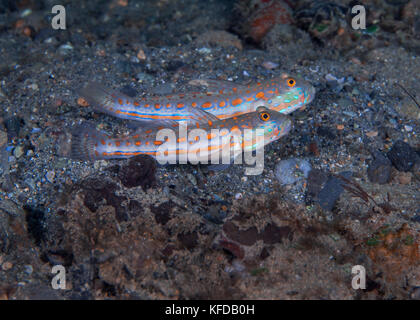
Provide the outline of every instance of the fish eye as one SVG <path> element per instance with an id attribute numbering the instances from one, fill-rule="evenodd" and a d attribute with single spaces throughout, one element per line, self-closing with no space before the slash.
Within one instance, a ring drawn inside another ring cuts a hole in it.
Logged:
<path id="1" fill-rule="evenodd" d="M 260 119 L 263 121 L 268 121 L 270 118 L 270 114 L 266 112 L 262 112 L 261 114 L 260 112 Z"/>
<path id="2" fill-rule="evenodd" d="M 297 84 L 296 83 L 295 79 L 291 78 L 289 78 L 287 82 L 287 84 L 289 87 L 293 87 Z"/>

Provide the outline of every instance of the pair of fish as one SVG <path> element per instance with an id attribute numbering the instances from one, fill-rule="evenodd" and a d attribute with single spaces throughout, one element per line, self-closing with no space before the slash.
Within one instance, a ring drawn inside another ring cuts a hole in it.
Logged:
<path id="1" fill-rule="evenodd" d="M 119 118 L 139 121 L 139 128 L 131 135 L 121 138 L 112 137 L 104 132 L 85 126 L 76 129 L 70 137 L 68 147 L 64 154 L 82 160 L 91 160 L 125 158 L 141 154 L 151 155 L 156 158 L 163 157 L 169 162 L 178 159 L 183 155 L 198 155 L 199 162 L 209 162 L 210 158 L 223 149 L 256 151 L 287 134 L 292 126 L 291 119 L 286 115 L 312 101 L 315 93 L 314 87 L 302 79 L 283 75 L 277 78 L 249 85 L 238 85 L 227 81 L 211 80 L 193 80 L 189 84 L 207 86 L 207 93 L 186 93 L 148 98 L 134 99 L 118 92 L 114 92 L 96 83 L 89 84 L 81 90 L 80 95 L 96 110 Z M 177 133 L 173 135 L 167 132 L 158 139 L 161 130 L 171 130 Z M 252 134 L 247 136 L 246 131 Z"/>

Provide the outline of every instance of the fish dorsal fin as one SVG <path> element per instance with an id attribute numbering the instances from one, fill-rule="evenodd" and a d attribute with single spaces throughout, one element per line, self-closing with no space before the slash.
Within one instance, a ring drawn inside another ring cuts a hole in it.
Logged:
<path id="1" fill-rule="evenodd" d="M 208 93 L 219 93 L 227 90 L 228 91 L 232 91 L 234 92 L 239 90 L 245 91 L 247 88 L 247 86 L 229 81 L 224 80 L 206 79 L 196 79 L 189 81 L 189 84 L 193 86 L 202 86 L 206 87 Z"/>
<path id="2" fill-rule="evenodd" d="M 208 124 L 209 121 L 213 122 L 221 120 L 214 115 L 205 111 L 204 110 L 197 107 L 189 107 L 188 110 L 190 114 L 191 114 L 193 118 L 192 120 L 188 122 L 188 124 L 192 123 L 194 124 L 198 122 L 200 124 Z"/>
<path id="3" fill-rule="evenodd" d="M 210 121 L 212 123 L 220 120 L 216 116 L 205 111 L 199 108 L 190 106 L 186 110 L 191 116 L 191 120 L 187 121 L 162 120 L 146 121 L 130 121 L 129 127 L 133 128 L 134 127 L 137 134 L 147 133 L 147 131 L 152 130 L 156 130 L 166 128 L 172 129 L 180 126 L 187 125 L 187 126 L 199 124 L 202 125 L 208 125 Z"/>

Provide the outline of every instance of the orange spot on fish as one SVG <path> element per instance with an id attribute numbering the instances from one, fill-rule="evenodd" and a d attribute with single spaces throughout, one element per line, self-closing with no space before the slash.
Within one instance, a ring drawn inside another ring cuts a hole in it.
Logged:
<path id="1" fill-rule="evenodd" d="M 184 104 L 180 103 L 178 103 L 177 106 L 177 108 L 183 108 L 184 106 Z"/>
<path id="2" fill-rule="evenodd" d="M 123 100 L 122 99 L 118 99 L 118 103 L 121 105 L 123 105 Z"/>
<path id="3" fill-rule="evenodd" d="M 197 103 L 196 102 L 192 102 L 192 106 L 195 107 L 197 106 Z"/>
<path id="4" fill-rule="evenodd" d="M 264 98 L 265 95 L 263 91 L 261 91 L 257 93 L 256 96 L 259 100 L 260 99 Z"/>
<path id="5" fill-rule="evenodd" d="M 158 109 L 162 108 L 161 107 L 160 104 L 155 104 L 155 108 Z"/>
<path id="6" fill-rule="evenodd" d="M 213 122 L 209 120 L 208 123 L 209 126 L 212 126 L 213 124 Z"/>
<path id="7" fill-rule="evenodd" d="M 160 145 L 164 142 L 160 141 L 154 141 L 154 144 L 156 145 Z"/>
<path id="8" fill-rule="evenodd" d="M 242 99 L 238 98 L 234 100 L 233 99 L 232 104 L 234 106 L 236 106 L 242 103 Z"/>
<path id="9" fill-rule="evenodd" d="M 136 146 L 140 146 L 141 145 L 141 141 L 136 141 L 135 144 Z"/>
<path id="10" fill-rule="evenodd" d="M 213 105 L 212 104 L 211 102 L 207 102 L 202 104 L 202 108 L 209 108 Z"/>
<path id="11" fill-rule="evenodd" d="M 224 107 L 226 104 L 226 102 L 225 101 L 221 101 L 219 104 L 220 107 Z"/>
<path id="12" fill-rule="evenodd" d="M 140 107 L 140 103 L 136 101 L 134 101 L 134 105 L 138 107 L 139 105 Z"/>
<path id="13" fill-rule="evenodd" d="M 101 139 L 101 144 L 103 145 L 107 144 L 106 143 L 104 139 Z"/>
<path id="14" fill-rule="evenodd" d="M 128 140 L 126 143 L 126 146 L 130 146 L 131 144 Z"/>
<path id="15" fill-rule="evenodd" d="M 145 131 L 146 134 L 148 134 L 152 133 L 152 130 L 149 130 Z"/>
<path id="16" fill-rule="evenodd" d="M 116 141 L 115 144 L 118 148 L 121 144 L 121 142 L 120 141 Z"/>

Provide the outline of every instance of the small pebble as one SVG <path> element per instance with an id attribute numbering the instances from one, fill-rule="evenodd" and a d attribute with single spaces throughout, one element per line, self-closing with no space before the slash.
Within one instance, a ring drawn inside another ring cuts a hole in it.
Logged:
<path id="1" fill-rule="evenodd" d="M 270 61 L 266 61 L 262 63 L 262 66 L 267 69 L 270 70 L 277 68 L 280 65 L 278 64 Z"/>
<path id="2" fill-rule="evenodd" d="M 59 54 L 64 56 L 67 55 L 74 49 L 72 45 L 70 44 L 64 44 L 62 45 L 58 48 L 58 52 Z"/>
<path id="3" fill-rule="evenodd" d="M 17 160 L 19 158 L 24 154 L 24 147 L 22 146 L 18 146 L 14 149 L 13 154 Z"/>
<path id="4" fill-rule="evenodd" d="M 54 183 L 55 176 L 55 172 L 53 171 L 48 171 L 45 176 L 46 180 L 51 183 Z"/>
<path id="5" fill-rule="evenodd" d="M 29 275 L 32 274 L 33 270 L 33 269 L 32 265 L 25 265 L 24 268 L 24 272 Z"/>
<path id="6" fill-rule="evenodd" d="M 10 270 L 13 266 L 14 265 L 10 262 L 4 262 L 2 265 L 2 270 L 6 271 Z"/>
<path id="7" fill-rule="evenodd" d="M 85 107 L 89 106 L 89 104 L 84 98 L 80 97 L 77 100 L 77 104 L 80 106 Z"/>
<path id="8" fill-rule="evenodd" d="M 143 50 L 141 49 L 140 49 L 137 54 L 137 58 L 141 61 L 142 61 L 146 60 L 146 56 Z"/>

